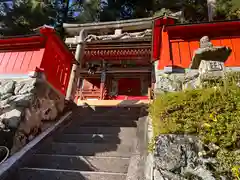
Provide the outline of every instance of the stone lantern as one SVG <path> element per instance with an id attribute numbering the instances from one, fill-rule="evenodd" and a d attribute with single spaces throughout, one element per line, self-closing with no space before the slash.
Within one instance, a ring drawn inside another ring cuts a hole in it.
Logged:
<path id="1" fill-rule="evenodd" d="M 220 78 L 224 77 L 225 71 L 225 66 L 224 64 L 230 55 L 232 50 L 230 48 L 223 46 L 213 46 L 209 39 L 209 37 L 205 36 L 200 39 L 200 48 L 195 51 L 194 56 L 191 63 L 189 68 L 192 70 L 198 70 L 198 74 L 199 74 L 198 78 L 196 82 L 196 86 L 202 86 L 203 81 L 212 80 L 216 80 Z"/>

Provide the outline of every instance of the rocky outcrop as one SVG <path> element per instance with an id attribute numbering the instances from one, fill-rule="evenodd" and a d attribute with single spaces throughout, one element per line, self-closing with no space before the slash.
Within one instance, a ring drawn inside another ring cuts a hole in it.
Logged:
<path id="1" fill-rule="evenodd" d="M 59 113 L 63 112 L 64 106 L 64 97 L 59 94 L 51 88 L 45 80 L 36 78 L 27 78 L 25 79 L 1 79 L 0 82 L 0 146 L 6 146 L 11 149 L 11 153 L 15 152 L 25 145 L 25 144 L 31 140 L 43 130 L 43 126 L 44 122 L 55 120 Z"/>
<path id="2" fill-rule="evenodd" d="M 155 159 L 154 176 L 154 180 L 185 180 L 189 179 L 194 180 L 215 180 L 214 173 L 210 171 L 208 167 L 212 164 L 213 166 L 216 162 L 216 160 L 211 158 L 204 158 L 201 154 L 203 151 L 202 143 L 197 137 L 184 135 L 173 135 L 160 135 L 156 142 Z"/>
<path id="3" fill-rule="evenodd" d="M 182 77 L 178 76 L 174 74 L 160 74 L 157 79 L 157 83 L 155 83 L 159 86 L 157 86 L 155 92 L 156 90 L 156 93 L 170 92 L 181 91 L 182 89 L 182 83 L 183 85 L 182 80 L 183 82 Z"/>

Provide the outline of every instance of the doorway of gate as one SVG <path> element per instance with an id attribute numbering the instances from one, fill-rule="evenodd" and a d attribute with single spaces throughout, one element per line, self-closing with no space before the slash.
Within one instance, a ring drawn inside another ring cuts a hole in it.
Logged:
<path id="1" fill-rule="evenodd" d="M 118 95 L 116 99 L 121 100 L 136 100 L 147 99 L 147 96 L 142 96 L 141 91 L 141 79 L 139 78 L 120 78 L 118 81 Z"/>

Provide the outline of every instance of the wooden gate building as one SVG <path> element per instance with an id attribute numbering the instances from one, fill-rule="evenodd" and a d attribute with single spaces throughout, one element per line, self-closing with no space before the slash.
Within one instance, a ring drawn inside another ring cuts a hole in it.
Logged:
<path id="1" fill-rule="evenodd" d="M 82 38 L 83 54 L 79 61 L 80 67 L 76 74 L 77 78 L 76 99 L 85 100 L 127 100 L 125 99 L 138 100 L 147 99 L 150 97 L 151 87 L 151 78 L 152 72 L 151 53 L 152 31 L 152 18 L 144 18 L 146 19 L 141 19 L 121 21 L 99 23 L 79 24 L 64 24 L 65 31 L 67 32 L 68 36 L 65 42 L 73 53 L 78 52 L 77 46 L 80 42 L 78 38 Z M 80 37 L 79 33 L 84 31 Z"/>

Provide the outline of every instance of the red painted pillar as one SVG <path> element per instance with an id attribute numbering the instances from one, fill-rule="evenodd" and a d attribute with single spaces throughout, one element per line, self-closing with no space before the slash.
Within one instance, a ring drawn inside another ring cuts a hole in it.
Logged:
<path id="1" fill-rule="evenodd" d="M 158 70 L 162 69 L 166 66 L 172 65 L 172 62 L 170 56 L 170 43 L 168 31 L 167 31 L 165 26 L 163 26 L 161 34 L 161 41 L 159 49 L 160 47 L 160 53 L 158 65 Z"/>
<path id="2" fill-rule="evenodd" d="M 154 26 L 152 30 L 153 34 L 152 45 L 152 60 L 154 61 L 159 59 L 160 53 L 160 48 L 159 48 L 161 44 L 161 35 L 162 23 L 161 19 L 158 19 L 154 21 Z"/>
<path id="3" fill-rule="evenodd" d="M 155 74 L 155 68 L 156 67 L 152 66 L 151 77 L 151 94 L 150 98 L 151 100 L 154 96 L 154 91 L 153 91 L 155 88 L 156 79 Z"/>

